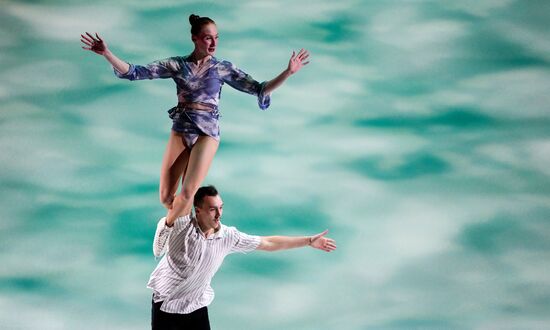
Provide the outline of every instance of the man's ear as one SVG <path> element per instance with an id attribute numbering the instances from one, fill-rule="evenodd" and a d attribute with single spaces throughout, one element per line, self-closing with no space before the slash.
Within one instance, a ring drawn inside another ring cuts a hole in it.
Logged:
<path id="1" fill-rule="evenodd" d="M 191 35 L 191 39 L 193 43 L 195 43 L 197 38 L 195 37 L 197 36 Z"/>

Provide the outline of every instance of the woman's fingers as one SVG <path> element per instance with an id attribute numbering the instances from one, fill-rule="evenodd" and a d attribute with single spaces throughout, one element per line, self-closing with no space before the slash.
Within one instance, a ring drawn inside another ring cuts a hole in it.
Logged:
<path id="1" fill-rule="evenodd" d="M 309 63 L 309 61 L 305 62 L 304 61 L 308 59 L 310 55 L 308 51 L 302 48 L 294 58 L 294 60 L 296 60 L 302 63 L 302 65 L 305 65 Z M 294 56 L 294 51 L 293 54 Z"/>
<path id="2" fill-rule="evenodd" d="M 89 33 L 87 31 L 86 33 L 90 38 L 93 42 L 101 42 L 101 40 L 99 39 L 97 39 Z"/>
<path id="3" fill-rule="evenodd" d="M 306 52 L 302 53 L 299 58 L 302 62 L 308 59 L 309 58 L 309 54 L 306 50 Z"/>
<path id="4" fill-rule="evenodd" d="M 85 32 L 85 34 L 81 34 L 81 42 L 86 46 L 81 48 L 92 51 L 98 54 L 102 54 L 106 50 L 106 46 L 104 42 L 98 34 L 96 31 L 95 36 L 95 37 L 90 33 L 89 32 Z"/>
<path id="5" fill-rule="evenodd" d="M 86 40 L 91 43 L 94 42 L 92 41 L 94 40 L 89 37 L 85 35 L 81 34 L 81 37 L 85 40 Z"/>
<path id="6" fill-rule="evenodd" d="M 82 40 L 80 41 L 86 45 L 91 47 L 92 45 L 92 43 L 82 38 L 79 40 Z"/>
<path id="7" fill-rule="evenodd" d="M 289 63 L 289 69 L 291 70 L 291 74 L 292 74 L 298 71 L 305 65 L 309 64 L 309 61 L 305 61 L 309 58 L 309 52 L 306 50 L 302 48 L 297 54 L 294 50 L 292 53 Z"/>

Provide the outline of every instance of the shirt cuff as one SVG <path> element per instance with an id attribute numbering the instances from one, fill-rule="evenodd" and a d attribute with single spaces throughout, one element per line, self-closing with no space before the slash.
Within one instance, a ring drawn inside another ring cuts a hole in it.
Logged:
<path id="1" fill-rule="evenodd" d="M 189 215 L 183 216 L 181 216 L 177 218 L 176 219 L 174 223 L 174 224 L 179 223 L 184 224 L 190 221 L 191 219 L 190 213 Z"/>
<path id="2" fill-rule="evenodd" d="M 170 227 L 166 225 L 166 218 L 164 217 L 162 217 L 159 221 L 157 225 L 157 229 L 160 230 L 169 230 L 173 229 L 173 226 Z"/>
<path id="3" fill-rule="evenodd" d="M 260 89 L 258 95 L 258 104 L 261 110 L 266 110 L 270 105 L 271 100 L 270 99 L 270 95 L 268 94 L 264 94 L 264 90 L 267 83 L 267 81 L 265 81 L 260 84 Z"/>
<path id="4" fill-rule="evenodd" d="M 253 236 L 253 250 L 255 250 L 260 246 L 261 242 L 261 237 L 259 236 Z"/>
<path id="5" fill-rule="evenodd" d="M 135 71 L 135 67 L 133 64 L 127 63 L 129 64 L 129 68 L 128 72 L 124 73 L 125 74 L 118 72 L 113 66 L 113 70 L 116 76 L 123 79 L 130 79 L 133 75 Z"/>

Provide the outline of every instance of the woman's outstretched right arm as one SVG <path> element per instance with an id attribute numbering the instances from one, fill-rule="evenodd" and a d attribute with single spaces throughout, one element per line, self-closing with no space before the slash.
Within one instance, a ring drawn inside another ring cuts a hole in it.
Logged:
<path id="1" fill-rule="evenodd" d="M 164 78 L 171 78 L 178 73 L 181 67 L 181 64 L 178 57 L 173 57 L 151 62 L 145 66 L 130 64 L 120 59 L 109 50 L 105 42 L 101 39 L 97 33 L 93 36 L 89 33 L 86 32 L 86 35 L 81 35 L 81 40 L 84 45 L 83 49 L 92 51 L 100 55 L 104 56 L 107 61 L 113 66 L 116 75 L 120 78 L 131 80 L 138 80 Z"/>
<path id="2" fill-rule="evenodd" d="M 90 33 L 86 32 L 86 35 L 81 34 L 81 42 L 86 46 L 82 46 L 83 49 L 92 51 L 96 53 L 103 56 L 113 67 L 117 71 L 122 74 L 126 74 L 130 69 L 130 65 L 120 59 L 109 50 L 107 45 L 103 39 L 96 33 L 94 38 Z"/>

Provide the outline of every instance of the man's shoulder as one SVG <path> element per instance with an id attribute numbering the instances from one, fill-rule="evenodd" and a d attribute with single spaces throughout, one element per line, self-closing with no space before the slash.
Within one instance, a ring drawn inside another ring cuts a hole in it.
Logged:
<path id="1" fill-rule="evenodd" d="M 221 229 L 224 234 L 224 236 L 230 235 L 234 235 L 238 230 L 237 228 L 233 226 L 229 226 L 225 225 L 222 223 L 221 225 Z"/>
<path id="2" fill-rule="evenodd" d="M 221 224 L 223 232 L 223 236 L 229 238 L 233 238 L 237 237 L 243 233 L 243 232 L 238 229 L 237 227 L 233 226 L 229 226 L 222 224 Z"/>

